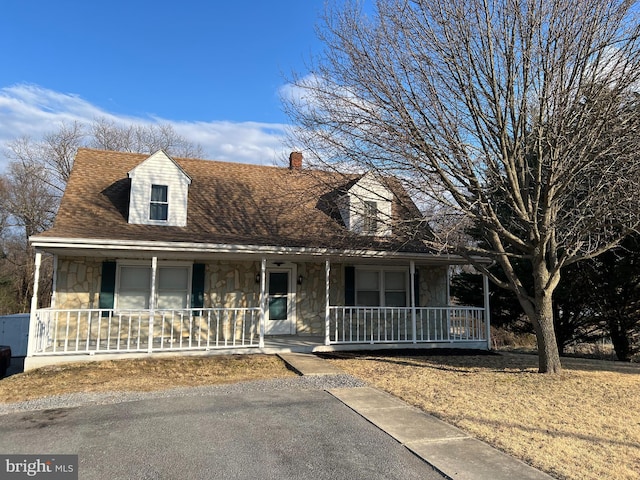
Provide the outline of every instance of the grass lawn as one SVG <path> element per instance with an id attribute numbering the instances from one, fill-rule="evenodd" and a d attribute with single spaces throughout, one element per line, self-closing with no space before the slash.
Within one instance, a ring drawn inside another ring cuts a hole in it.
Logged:
<path id="1" fill-rule="evenodd" d="M 640 479 L 640 366 L 593 360 L 563 359 L 564 372 L 554 376 L 537 374 L 537 356 L 508 354 L 497 355 L 441 356 L 390 356 L 342 354 L 329 360 L 348 373 L 357 376 L 423 410 L 440 418 L 554 476 L 563 479 Z"/>
<path id="2" fill-rule="evenodd" d="M 252 354 L 250 355 L 226 355 L 222 356 L 154 358 L 129 360 L 117 360 L 56 365 L 44 367 L 8 377 L 0 380 L 0 403 L 17 402 L 47 396 L 78 392 L 141 391 L 150 391 L 182 387 L 212 385 L 252 380 L 292 376 L 297 375 L 289 370 L 277 356 Z"/>
<path id="3" fill-rule="evenodd" d="M 565 479 L 640 479 L 640 366 L 593 360 L 563 359 L 564 372 L 554 376 L 537 374 L 537 357 L 530 355 L 505 354 L 499 355 L 436 355 L 433 350 L 417 356 L 415 351 L 411 354 L 334 353 L 328 360 L 346 372 L 362 379 L 440 418 L 558 478 Z M 129 390 L 146 391 L 188 386 L 210 385 L 293 375 L 276 356 L 261 355 L 220 356 L 108 361 L 46 367 L 0 380 L 0 402 L 12 402 L 61 393 Z"/>

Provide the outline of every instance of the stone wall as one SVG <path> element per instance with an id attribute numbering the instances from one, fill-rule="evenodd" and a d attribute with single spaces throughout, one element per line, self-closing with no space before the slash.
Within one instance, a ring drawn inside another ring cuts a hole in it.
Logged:
<path id="1" fill-rule="evenodd" d="M 62 309 L 89 309 L 98 308 L 98 302 L 102 262 L 98 260 L 82 257 L 76 257 L 70 258 L 58 257 L 58 263 L 56 285 L 56 291 L 54 295 L 55 308 Z"/>
<path id="2" fill-rule="evenodd" d="M 419 305 L 424 307 L 447 306 L 449 301 L 448 296 L 448 274 L 448 266 L 418 266 L 419 274 Z"/>
<path id="3" fill-rule="evenodd" d="M 325 332 L 326 284 L 325 262 L 297 264 L 298 274 L 303 276 L 303 284 L 297 286 L 296 298 L 297 320 L 297 334 L 302 335 L 324 336 Z M 332 264 L 330 268 L 330 305 L 337 305 L 343 289 L 342 284 L 342 265 Z"/>
<path id="4" fill-rule="evenodd" d="M 255 280 L 256 274 L 260 272 L 260 262 L 217 261 L 206 263 L 205 274 L 205 307 L 212 308 L 241 308 L 258 307 L 260 286 Z"/>

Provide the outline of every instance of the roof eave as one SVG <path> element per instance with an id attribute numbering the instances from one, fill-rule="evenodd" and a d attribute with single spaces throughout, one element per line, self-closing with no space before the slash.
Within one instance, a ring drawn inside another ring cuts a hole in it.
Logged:
<path id="1" fill-rule="evenodd" d="M 384 259 L 426 261 L 433 263 L 451 265 L 464 265 L 470 262 L 459 255 L 418 252 L 388 251 L 365 249 L 339 249 L 308 247 L 287 247 L 272 245 L 254 245 L 178 242 L 115 240 L 105 241 L 101 239 L 81 238 L 47 237 L 35 236 L 30 238 L 31 246 L 41 250 L 58 254 L 71 249 L 86 251 L 99 251 L 151 253 L 173 253 L 201 255 L 211 254 L 232 255 L 267 256 L 293 256 L 318 258 L 337 259 L 357 258 L 362 259 Z"/>

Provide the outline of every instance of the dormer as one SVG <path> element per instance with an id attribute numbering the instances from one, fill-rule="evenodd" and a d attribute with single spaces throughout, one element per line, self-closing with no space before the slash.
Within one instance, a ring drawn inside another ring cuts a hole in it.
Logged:
<path id="1" fill-rule="evenodd" d="M 379 181 L 370 171 L 362 177 L 347 190 L 346 194 L 340 197 L 337 202 L 342 218 L 347 229 L 358 234 L 376 236 L 388 236 L 392 234 L 391 222 L 393 193 Z"/>
<path id="2" fill-rule="evenodd" d="M 177 226 L 184 227 L 187 223 L 188 188 L 191 182 L 191 178 L 186 173 L 176 162 L 163 151 L 159 150 L 127 173 L 131 181 L 128 223 L 133 224 Z"/>

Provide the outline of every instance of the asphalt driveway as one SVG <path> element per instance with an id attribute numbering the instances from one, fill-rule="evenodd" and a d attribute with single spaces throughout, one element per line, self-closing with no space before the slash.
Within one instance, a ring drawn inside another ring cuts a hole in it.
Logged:
<path id="1" fill-rule="evenodd" d="M 284 389 L 275 387 L 235 392 L 202 393 L 199 389 L 185 396 L 158 397 L 135 401 L 15 413 L 0 415 L 0 452 L 7 454 L 79 454 L 79 479 L 363 479 L 441 480 L 443 477 L 397 442 L 323 390 Z"/>

